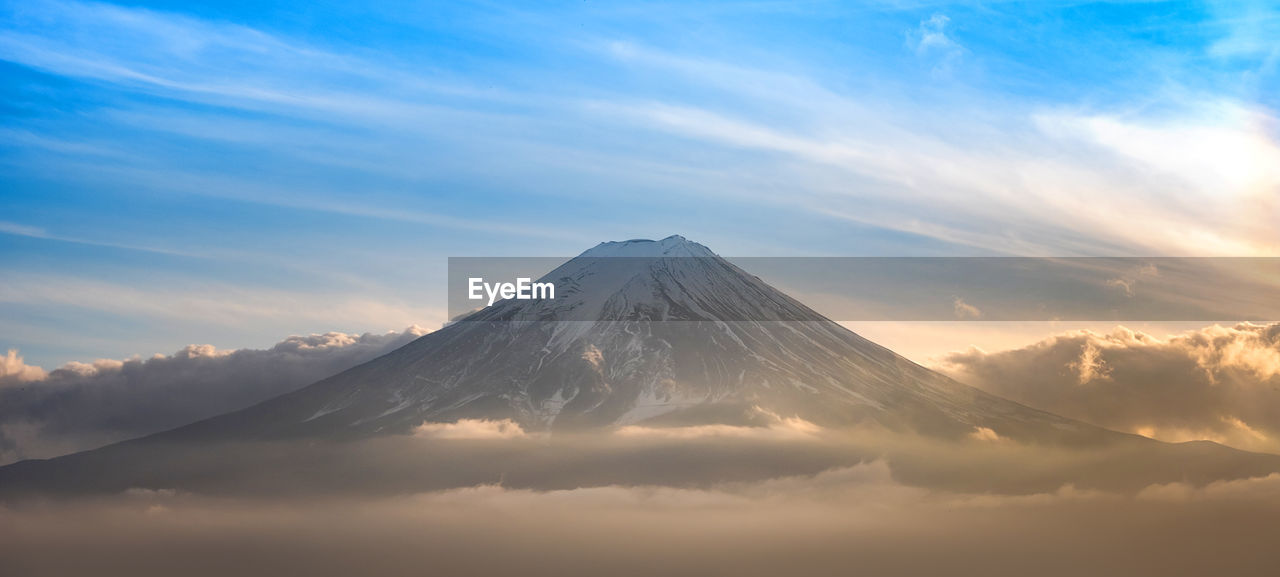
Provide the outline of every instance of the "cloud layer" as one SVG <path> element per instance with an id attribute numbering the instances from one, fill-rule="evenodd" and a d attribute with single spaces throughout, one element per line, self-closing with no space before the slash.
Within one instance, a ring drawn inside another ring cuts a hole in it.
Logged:
<path id="1" fill-rule="evenodd" d="M 30 575 L 222 575 L 227 574 L 414 575 L 426 568 L 446 574 L 599 575 L 720 575 L 1034 575 L 1266 575 L 1275 568 L 1272 540 L 1258 537 L 1273 528 L 1280 482 L 1280 458 L 1244 455 L 1266 467 L 1251 472 L 1195 452 L 1207 448 L 1218 457 L 1243 454 L 1220 447 L 1173 446 L 1148 441 L 1087 449 L 1022 445 L 978 432 L 968 441 L 940 441 L 866 428 L 837 431 L 786 418 L 759 427 L 677 428 L 624 427 L 609 434 L 524 435 L 509 420 L 427 424 L 414 434 L 332 442 L 308 440 L 167 446 L 141 445 L 109 459 L 71 457 L 54 480 L 29 476 L 41 464 L 0 471 L 0 535 L 12 554 L 0 557 L 0 573 Z M 95 489 L 59 497 L 56 484 L 96 485 Z M 15 486 L 36 483 L 41 497 L 25 498 Z"/>
<path id="2" fill-rule="evenodd" d="M 1259 325 L 1246 323 L 1229 327 L 1216 325 L 1164 338 L 1159 338 L 1122 327 L 1106 334 L 1089 331 L 1076 331 L 1058 335 L 1019 349 L 990 353 L 975 349 L 947 356 L 939 367 L 956 378 L 989 391 L 1039 408 L 1113 429 L 1137 433 L 1168 441 L 1207 439 L 1250 450 L 1280 452 L 1280 324 Z"/>
<path id="3" fill-rule="evenodd" d="M 73 452 L 174 427 L 253 404 L 329 376 L 403 346 L 427 331 L 414 325 L 402 332 L 355 335 L 338 332 L 289 337 L 268 349 L 219 350 L 210 345 L 190 345 L 171 355 L 129 360 L 100 359 L 91 363 L 73 362 L 51 371 L 25 364 L 16 351 L 9 351 L 0 364 L 0 464 L 27 458 L 43 458 Z"/>
<path id="4" fill-rule="evenodd" d="M 26 575 L 223 575 L 227 574 L 412 575 L 427 567 L 441 574 L 607 575 L 727 575 L 748 576 L 860 574 L 887 575 L 1267 575 L 1275 569 L 1272 541 L 1265 538 L 1279 513 L 1280 475 L 1217 483 L 1198 488 L 1180 484 L 1151 486 L 1135 496 L 1064 487 L 1030 495 L 971 494 L 915 488 L 895 481 L 893 468 L 881 460 L 809 474 L 706 486 L 612 485 L 541 491 L 490 484 L 389 496 L 330 495 L 327 499 L 210 497 L 168 490 L 134 489 L 109 498 L 12 505 L 0 517 L 0 531 L 12 553 L 0 560 L 0 571 Z"/>

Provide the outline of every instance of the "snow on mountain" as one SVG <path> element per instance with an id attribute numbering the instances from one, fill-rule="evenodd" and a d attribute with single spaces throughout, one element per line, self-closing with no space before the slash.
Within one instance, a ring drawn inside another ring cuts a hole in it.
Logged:
<path id="1" fill-rule="evenodd" d="M 607 257 L 713 257 L 717 256 L 709 249 L 698 243 L 690 241 L 679 235 L 673 235 L 661 240 L 636 239 L 624 241 L 613 241 L 603 242 L 595 247 L 584 252 L 579 256 L 588 258 Z"/>

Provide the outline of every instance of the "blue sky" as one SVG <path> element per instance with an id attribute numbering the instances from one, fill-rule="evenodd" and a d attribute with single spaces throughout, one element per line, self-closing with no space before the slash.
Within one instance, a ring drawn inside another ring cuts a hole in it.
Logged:
<path id="1" fill-rule="evenodd" d="M 169 352 L 191 342 L 233 347 L 268 345 L 288 334 L 438 326 L 444 315 L 445 258 L 468 255 L 574 255 L 600 241 L 682 234 L 726 255 L 1274 255 L 1280 251 L 1280 128 L 1277 124 L 1280 5 L 1274 2 L 989 2 L 469 3 L 227 2 L 194 7 L 185 2 L 92 3 L 25 0 L 0 2 L 0 349 L 18 349 L 30 365 Z"/>

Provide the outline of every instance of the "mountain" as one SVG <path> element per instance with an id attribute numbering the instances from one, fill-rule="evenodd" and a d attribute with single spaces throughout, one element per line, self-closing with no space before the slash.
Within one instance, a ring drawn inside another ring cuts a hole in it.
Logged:
<path id="1" fill-rule="evenodd" d="M 461 418 L 513 419 L 531 431 L 648 423 L 752 422 L 762 410 L 828 425 L 875 423 L 890 429 L 959 438 L 985 427 L 1000 436 L 1039 441 L 1088 442 L 1116 434 L 995 397 L 922 367 L 847 330 L 692 241 L 676 235 L 665 239 L 601 243 L 539 279 L 556 283 L 559 299 L 501 301 L 378 359 L 248 409 L 192 425 L 169 435 L 208 438 L 272 438 L 306 436 L 351 436 L 405 432 L 426 421 L 451 421 Z"/>
<path id="2" fill-rule="evenodd" d="M 1235 476 L 1280 470 L 1280 457 L 1251 455 L 1223 447 L 1178 447 L 1068 419 L 987 394 L 918 365 L 840 326 L 696 243 L 674 235 L 665 239 L 601 243 L 538 279 L 556 284 L 557 299 L 500 301 L 370 362 L 255 406 L 140 439 L 45 462 L 23 462 L 0 469 L 0 486 L 80 486 L 86 478 L 111 479 L 103 487 L 166 486 L 221 473 L 222 466 L 195 467 L 184 473 L 163 472 L 168 463 L 202 458 L 192 448 L 220 443 L 367 438 L 406 433 L 425 422 L 453 421 L 464 418 L 513 419 L 528 431 L 577 431 L 628 424 L 760 424 L 763 419 L 795 416 L 828 427 L 866 426 L 948 440 L 980 435 L 1037 444 L 1080 447 L 1123 445 L 1153 456 L 1168 480 L 1188 477 L 1184 457 L 1213 465 L 1213 475 Z"/>

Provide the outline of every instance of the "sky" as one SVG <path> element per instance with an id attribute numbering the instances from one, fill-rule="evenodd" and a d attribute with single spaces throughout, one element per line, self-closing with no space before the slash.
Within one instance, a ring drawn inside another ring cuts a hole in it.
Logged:
<path id="1" fill-rule="evenodd" d="M 490 3 L 188 2 L 103 3 L 0 0 L 0 351 L 17 350 L 31 366 L 172 352 L 195 342 L 226 348 L 267 347 L 290 334 L 383 332 L 444 322 L 447 256 L 573 256 L 602 241 L 681 234 L 727 256 L 1277 256 L 1280 250 L 1279 4 L 1275 2 L 966 2 Z"/>

